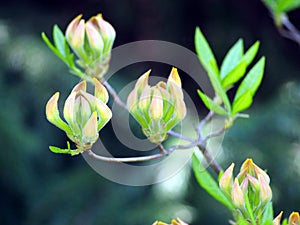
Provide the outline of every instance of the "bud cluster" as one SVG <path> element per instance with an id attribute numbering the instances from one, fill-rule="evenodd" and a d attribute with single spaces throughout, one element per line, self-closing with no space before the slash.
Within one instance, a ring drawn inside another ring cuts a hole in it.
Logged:
<path id="1" fill-rule="evenodd" d="M 98 80 L 94 79 L 94 96 L 86 92 L 86 81 L 83 81 L 76 85 L 67 99 L 66 99 L 63 112 L 66 123 L 60 118 L 57 104 L 59 96 L 59 92 L 55 93 L 49 100 L 46 106 L 46 114 L 48 121 L 65 131 L 70 140 L 71 140 L 75 143 L 79 153 L 88 149 L 98 140 L 98 133 L 110 119 L 112 115 L 111 111 L 106 104 L 108 100 L 108 94 L 105 88 Z"/>
<path id="2" fill-rule="evenodd" d="M 259 217 L 265 209 L 266 204 L 270 202 L 272 198 L 272 192 L 270 186 L 269 187 L 270 180 L 269 176 L 250 159 L 247 159 L 243 164 L 240 169 L 239 174 L 234 179 L 233 174 L 234 164 L 232 163 L 231 165 L 224 173 L 220 178 L 219 185 L 222 191 L 230 198 L 236 209 L 236 217 L 241 217 L 248 220 L 249 214 L 248 209 L 246 206 L 246 201 L 249 201 L 251 208 L 253 211 L 254 216 Z"/>
<path id="3" fill-rule="evenodd" d="M 85 72 L 88 76 L 100 78 L 107 72 L 109 64 L 112 46 L 116 36 L 116 33 L 114 29 L 111 24 L 104 20 L 101 14 L 91 17 L 86 23 L 82 18 L 81 20 L 82 15 L 77 16 L 68 26 L 66 32 L 66 39 L 68 43 L 71 47 L 79 59 L 77 63 L 85 69 Z"/>
<path id="4" fill-rule="evenodd" d="M 186 107 L 183 98 L 183 94 L 181 86 L 181 81 L 176 68 L 173 68 L 166 83 L 162 81 L 151 87 L 148 83 L 148 81 L 150 70 L 141 76 L 138 80 L 133 91 L 128 95 L 127 104 L 128 108 L 133 117 L 137 120 L 142 127 L 142 130 L 150 142 L 158 144 L 165 140 L 167 137 L 167 132 L 170 130 L 186 116 Z"/>
<path id="5" fill-rule="evenodd" d="M 163 222 L 157 221 L 151 225 L 189 225 L 181 220 L 182 219 L 177 218 L 177 220 L 173 219 L 171 222 L 171 224 L 167 224 Z"/>

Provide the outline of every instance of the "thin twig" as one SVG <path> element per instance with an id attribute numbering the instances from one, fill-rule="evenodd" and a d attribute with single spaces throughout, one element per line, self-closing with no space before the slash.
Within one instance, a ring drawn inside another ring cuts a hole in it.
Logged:
<path id="1" fill-rule="evenodd" d="M 170 147 L 168 150 L 165 150 L 162 145 L 159 145 L 160 150 L 161 149 L 160 153 L 148 156 L 130 157 L 119 158 L 109 157 L 102 156 L 98 155 L 91 150 L 88 150 L 86 151 L 88 155 L 95 159 L 107 162 L 125 163 L 128 162 L 139 162 L 148 161 L 164 157 L 169 155 L 173 152 L 178 149 L 188 149 L 197 146 L 197 143 L 191 143 L 193 144 L 185 145 L 178 145 Z"/>
<path id="2" fill-rule="evenodd" d="M 203 120 L 201 120 L 197 128 L 196 129 L 198 134 L 198 138 L 201 139 L 202 139 L 202 130 L 205 124 L 213 117 L 214 113 L 213 111 L 210 111 L 205 117 Z"/>
<path id="3" fill-rule="evenodd" d="M 209 139 L 220 135 L 226 131 L 227 129 L 224 127 L 222 127 L 222 128 L 216 131 L 211 133 L 206 136 L 205 137 L 202 141 L 205 142 Z"/>
<path id="4" fill-rule="evenodd" d="M 198 145 L 197 146 L 202 153 L 206 160 L 208 164 L 216 173 L 217 174 L 218 174 L 223 170 L 216 160 L 215 160 L 209 152 L 207 148 L 206 149 L 206 145 L 200 144 Z"/>
<path id="5" fill-rule="evenodd" d="M 191 142 L 195 142 L 195 139 L 182 135 L 171 130 L 167 133 L 170 135 L 179 139 L 180 139 Z"/>
<path id="6" fill-rule="evenodd" d="M 128 111 L 127 105 L 121 100 L 116 92 L 112 86 L 106 81 L 102 81 L 102 83 L 106 88 L 110 94 L 113 98 L 116 104 Z"/>

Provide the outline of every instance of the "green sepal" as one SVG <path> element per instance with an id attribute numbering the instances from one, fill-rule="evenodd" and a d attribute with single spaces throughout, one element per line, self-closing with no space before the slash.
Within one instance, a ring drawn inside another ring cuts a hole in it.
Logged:
<path id="1" fill-rule="evenodd" d="M 252 223 L 252 225 L 257 225 L 254 215 L 252 207 L 249 199 L 247 194 L 244 194 L 245 203 L 245 207 L 248 215 L 249 216 Z"/>
<path id="2" fill-rule="evenodd" d="M 199 96 L 203 102 L 206 107 L 210 110 L 213 111 L 218 114 L 222 115 L 227 116 L 228 114 L 225 109 L 220 106 L 220 105 L 216 103 L 210 98 L 199 90 L 197 90 Z"/>
<path id="3" fill-rule="evenodd" d="M 196 178 L 200 186 L 209 194 L 215 199 L 224 205 L 231 211 L 233 211 L 235 207 L 234 206 L 231 200 L 226 197 L 226 196 L 219 187 L 217 183 L 211 176 L 208 171 L 204 169 L 196 155 L 194 153 L 193 158 L 193 168 L 195 175 Z"/>

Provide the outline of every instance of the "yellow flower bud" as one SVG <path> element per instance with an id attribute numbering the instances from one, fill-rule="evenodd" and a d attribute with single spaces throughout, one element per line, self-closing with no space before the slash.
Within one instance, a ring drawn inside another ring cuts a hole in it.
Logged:
<path id="1" fill-rule="evenodd" d="M 300 223 L 300 219 L 299 212 L 292 212 L 289 217 L 288 224 L 289 225 L 299 225 Z"/>
<path id="2" fill-rule="evenodd" d="M 151 88 L 148 83 L 148 78 L 151 71 L 150 70 L 143 74 L 138 80 L 134 88 L 127 98 L 127 105 L 131 114 L 140 124 L 144 133 L 151 142 L 156 143 L 160 143 L 166 139 L 168 131 L 184 118 L 186 114 L 186 107 L 183 99 L 183 95 L 181 87 L 181 82 L 177 70 L 173 67 L 167 83 L 161 81 Z"/>

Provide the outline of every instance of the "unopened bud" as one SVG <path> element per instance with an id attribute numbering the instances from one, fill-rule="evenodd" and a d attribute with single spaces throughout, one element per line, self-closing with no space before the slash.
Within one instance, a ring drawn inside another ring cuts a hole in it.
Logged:
<path id="1" fill-rule="evenodd" d="M 233 175 L 234 163 L 232 163 L 225 171 L 221 177 L 219 183 L 220 188 L 227 194 L 230 196 L 232 190 L 233 182 Z"/>
<path id="2" fill-rule="evenodd" d="M 299 212 L 292 212 L 289 217 L 288 224 L 289 225 L 299 225 L 300 223 L 300 219 Z"/>
<path id="3" fill-rule="evenodd" d="M 236 178 L 233 185 L 232 192 L 232 201 L 235 206 L 239 208 L 240 208 L 244 207 L 245 201 L 244 194 L 238 182 L 238 179 Z"/>

